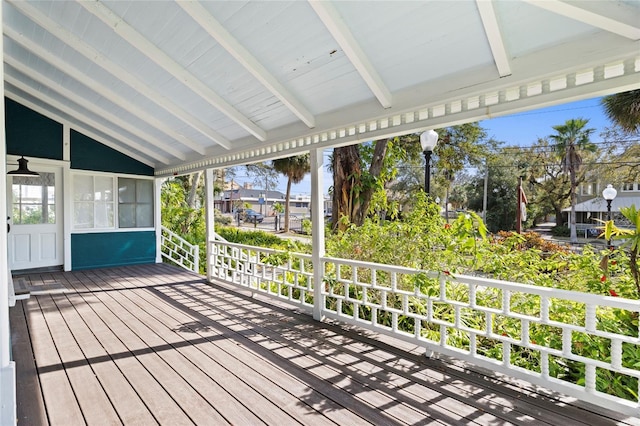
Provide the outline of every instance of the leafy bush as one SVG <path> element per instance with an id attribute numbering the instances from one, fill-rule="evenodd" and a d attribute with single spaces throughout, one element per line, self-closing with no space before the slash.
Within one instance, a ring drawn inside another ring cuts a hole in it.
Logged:
<path id="1" fill-rule="evenodd" d="M 570 228 L 566 226 L 560 225 L 558 225 L 550 229 L 553 236 L 560 237 L 569 237 L 570 235 Z"/>
<path id="2" fill-rule="evenodd" d="M 216 228 L 216 232 L 223 238 L 230 242 L 247 245 L 270 248 L 305 253 L 311 253 L 311 245 L 295 240 L 283 239 L 274 234 L 260 230 L 244 230 L 234 227 L 221 226 Z"/>

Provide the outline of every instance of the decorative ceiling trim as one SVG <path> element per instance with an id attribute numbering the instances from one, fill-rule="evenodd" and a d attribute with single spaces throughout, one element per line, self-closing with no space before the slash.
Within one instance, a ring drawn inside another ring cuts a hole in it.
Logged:
<path id="1" fill-rule="evenodd" d="M 190 173 L 208 168 L 222 168 L 265 161 L 272 159 L 291 156 L 313 149 L 336 147 L 442 127 L 493 118 L 501 115 L 603 95 L 640 88 L 640 55 L 625 59 L 590 67 L 577 72 L 573 72 L 533 81 L 488 92 L 448 100 L 435 104 L 424 105 L 404 112 L 396 112 L 377 119 L 311 133 L 306 136 L 267 144 L 258 148 L 242 150 L 196 161 L 173 167 L 156 169 L 155 176 L 160 177 Z"/>
<path id="2" fill-rule="evenodd" d="M 500 27 L 496 17 L 495 11 L 491 0 L 476 0 L 476 4 L 478 8 L 482 22 L 494 59 L 499 74 L 502 78 L 511 74 L 511 70 L 508 56 L 500 30 Z"/>
<path id="3" fill-rule="evenodd" d="M 329 1 L 309 0 L 309 3 L 316 13 L 322 22 L 345 53 L 347 57 L 356 69 L 380 103 L 385 108 L 390 108 L 392 105 L 392 95 L 380 76 L 356 40 L 338 12 Z"/>
<path id="4" fill-rule="evenodd" d="M 195 1 L 193 2 L 180 1 L 175 2 L 200 25 L 212 37 L 250 73 L 275 96 L 294 114 L 310 128 L 315 127 L 315 118 L 311 112 L 270 73 L 248 50 L 223 27 L 221 23 L 217 20 L 199 3 Z"/>
<path id="5" fill-rule="evenodd" d="M 227 102 L 212 89 L 183 67 L 162 50 L 156 46 L 99 1 L 75 1 L 107 25 L 117 34 L 155 63 L 211 105 L 262 142 L 267 139 L 266 131 L 261 128 Z"/>
<path id="6" fill-rule="evenodd" d="M 589 11 L 568 3 L 556 0 L 523 0 L 535 6 L 577 21 L 596 27 L 609 32 L 614 33 L 632 40 L 640 40 L 640 28 L 629 25 L 618 21 Z M 624 7 L 623 5 L 615 4 L 615 7 Z"/>
<path id="7" fill-rule="evenodd" d="M 194 117 L 176 107 L 167 99 L 128 72 L 105 57 L 75 35 L 48 18 L 27 2 L 16 2 L 12 0 L 8 0 L 18 11 L 48 32 L 95 64 L 125 83 L 170 113 L 200 131 L 214 142 L 229 149 L 232 144 L 216 132 Z M 174 130 L 166 123 L 141 108 L 134 105 L 127 99 L 115 93 L 109 88 L 98 80 L 89 77 L 7 25 L 3 25 L 3 33 L 9 38 L 27 50 L 66 74 L 90 88 L 112 102 L 124 108 L 132 114 L 186 146 L 203 155 L 206 149 Z"/>

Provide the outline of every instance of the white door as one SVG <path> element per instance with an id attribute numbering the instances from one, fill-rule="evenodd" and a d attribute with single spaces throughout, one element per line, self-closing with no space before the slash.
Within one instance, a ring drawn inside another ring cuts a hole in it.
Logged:
<path id="1" fill-rule="evenodd" d="M 30 161 L 28 169 L 38 172 L 40 176 L 27 177 L 7 175 L 7 192 L 8 198 L 10 231 L 8 235 L 8 243 L 9 265 L 12 270 L 19 270 L 63 265 L 62 169 L 63 168 L 47 165 L 39 165 L 34 161 Z"/>

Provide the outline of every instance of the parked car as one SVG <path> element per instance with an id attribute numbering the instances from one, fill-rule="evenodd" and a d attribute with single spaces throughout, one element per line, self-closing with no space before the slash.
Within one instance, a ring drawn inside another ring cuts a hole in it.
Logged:
<path id="1" fill-rule="evenodd" d="M 264 216 L 256 211 L 251 209 L 248 209 L 243 212 L 243 219 L 245 222 L 256 223 L 262 223 L 264 219 Z"/>

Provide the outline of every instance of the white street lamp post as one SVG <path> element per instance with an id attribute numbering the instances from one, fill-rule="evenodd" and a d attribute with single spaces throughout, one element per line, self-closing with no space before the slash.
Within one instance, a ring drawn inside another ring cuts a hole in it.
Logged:
<path id="1" fill-rule="evenodd" d="M 438 134 L 432 129 L 422 133 L 420 136 L 420 141 L 422 149 L 424 153 L 425 159 L 425 182 L 424 189 L 426 194 L 430 195 L 430 164 L 431 156 L 432 152 L 436 145 L 438 140 Z"/>

